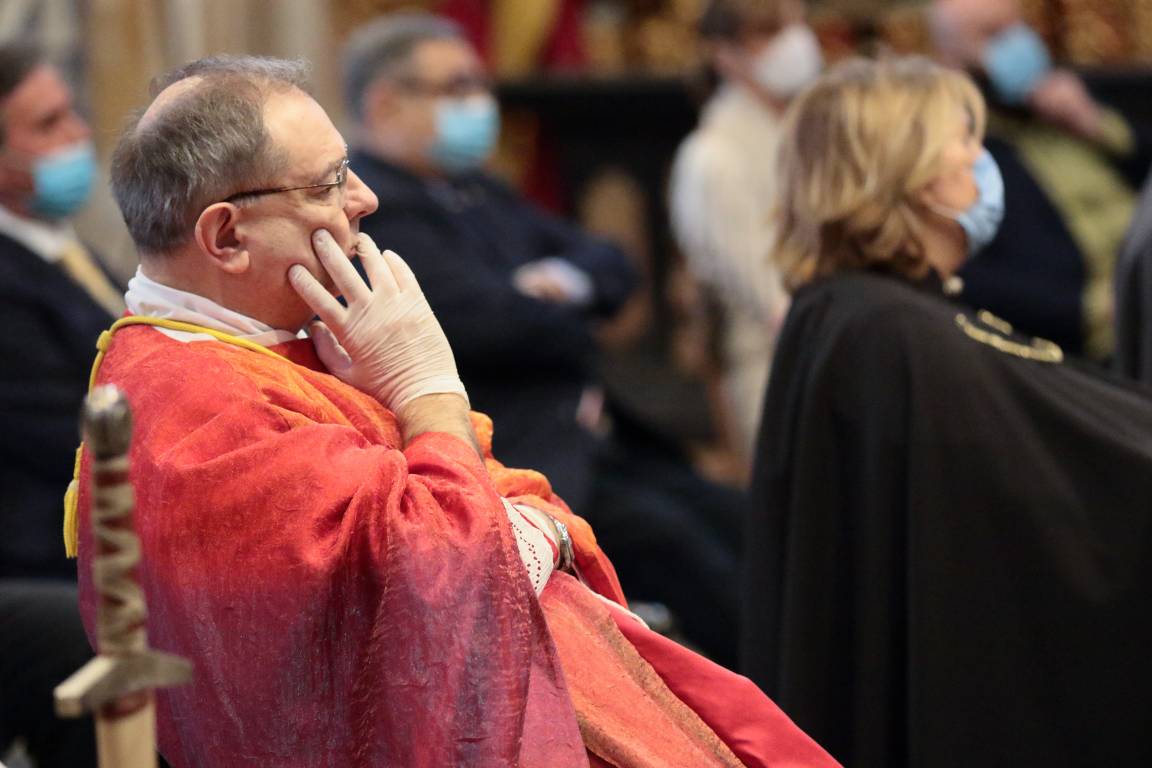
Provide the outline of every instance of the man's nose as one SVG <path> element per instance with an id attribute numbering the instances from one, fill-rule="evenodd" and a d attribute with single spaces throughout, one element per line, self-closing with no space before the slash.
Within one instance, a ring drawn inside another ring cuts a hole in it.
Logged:
<path id="1" fill-rule="evenodd" d="M 374 192 L 365 184 L 355 172 L 349 169 L 345 199 L 345 213 L 349 220 L 352 221 L 372 213 L 378 208 L 378 199 Z"/>

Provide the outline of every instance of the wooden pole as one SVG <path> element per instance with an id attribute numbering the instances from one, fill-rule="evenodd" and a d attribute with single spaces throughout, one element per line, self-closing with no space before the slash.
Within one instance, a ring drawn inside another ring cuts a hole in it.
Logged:
<path id="1" fill-rule="evenodd" d="M 157 767 L 153 689 L 186 683 L 191 678 L 191 664 L 183 658 L 150 650 L 147 639 L 145 598 L 135 576 L 140 559 L 140 543 L 133 526 L 134 499 L 129 476 L 129 451 L 131 436 L 131 417 L 127 402 L 114 386 L 96 388 L 87 398 L 83 419 L 85 443 L 91 457 L 92 527 L 95 543 L 92 566 L 94 584 L 99 596 L 97 619 L 98 656 L 57 687 L 55 691 L 57 713 L 63 717 L 77 717 L 87 712 L 95 713 L 99 760 L 101 768 L 153 768 Z"/>

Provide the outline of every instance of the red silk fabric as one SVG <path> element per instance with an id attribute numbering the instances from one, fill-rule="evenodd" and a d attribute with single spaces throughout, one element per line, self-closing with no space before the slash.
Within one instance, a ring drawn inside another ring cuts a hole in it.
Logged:
<path id="1" fill-rule="evenodd" d="M 640 655 L 649 663 L 673 693 L 703 721 L 707 723 L 748 768 L 832 768 L 840 764 L 794 724 L 789 717 L 750 680 L 720 666 L 644 626 L 622 610 L 610 609 L 613 619 L 623 635 Z"/>
<path id="2" fill-rule="evenodd" d="M 195 664 L 194 683 L 157 695 L 160 749 L 174 766 L 585 766 L 592 763 L 622 766 L 732 765 L 721 707 L 692 712 L 692 684 L 678 691 L 664 669 L 641 658 L 681 658 L 645 640 L 622 634 L 608 607 L 575 580 L 559 574 L 537 602 L 520 559 L 499 495 L 526 501 L 563 518 L 572 532 L 578 564 L 591 588 L 623 602 L 616 575 L 587 524 L 570 513 L 539 473 L 505 468 L 490 456 L 491 422 L 476 418 L 477 433 L 488 455 L 483 461 L 461 440 L 442 434 L 424 434 L 402 449 L 396 418 L 378 403 L 323 371 L 308 341 L 274 346 L 285 360 L 218 342 L 175 342 L 152 328 L 135 326 L 116 332 L 97 379 L 124 389 L 137 422 L 132 451 L 137 500 L 136 521 L 145 556 L 139 574 L 150 605 L 149 632 L 154 647 L 186 656 Z M 87 460 L 81 482 L 81 601 L 91 637 L 95 600 L 90 575 Z M 786 753 L 793 741 L 805 748 L 811 741 L 782 716 L 766 724 Z M 755 724 L 739 723 L 738 740 Z"/>

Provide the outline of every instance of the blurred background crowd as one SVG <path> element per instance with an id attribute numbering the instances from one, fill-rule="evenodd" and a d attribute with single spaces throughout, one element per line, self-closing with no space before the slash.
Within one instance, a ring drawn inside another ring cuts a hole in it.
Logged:
<path id="1" fill-rule="evenodd" d="M 6 0 L 0 12 L 0 36 L 37 39 L 73 86 L 80 111 L 90 122 L 97 154 L 104 168 L 124 118 L 142 102 L 151 76 L 179 63 L 208 53 L 233 51 L 304 58 L 312 62 L 314 94 L 339 123 L 347 111 L 340 92 L 340 48 L 357 26 L 383 13 L 416 9 L 435 11 L 459 22 L 485 62 L 501 105 L 501 132 L 492 167 L 528 199 L 622 245 L 644 276 L 644 286 L 598 335 L 603 346 L 605 386 L 616 394 L 616 405 L 689 450 L 696 465 L 709 477 L 739 485 L 745 473 L 740 427 L 725 415 L 721 369 L 728 364 L 716 343 L 723 309 L 687 268 L 668 213 L 667 183 L 677 146 L 691 130 L 712 85 L 706 44 L 696 32 L 704 0 L 553 0 L 529 4 L 488 0 L 445 0 L 420 3 L 379 0 L 221 0 L 84 2 L 80 0 Z M 1023 0 L 1020 10 L 1059 62 L 1081 70 L 1094 92 L 1136 120 L 1152 116 L 1152 109 L 1141 96 L 1144 64 L 1152 61 L 1152 6 L 1138 1 Z M 855 54 L 931 53 L 933 46 L 924 2 L 826 0 L 808 3 L 808 20 L 828 64 Z M 85 240 L 97 242 L 106 265 L 125 281 L 135 268 L 135 255 L 104 183 L 95 185 L 92 202 L 79 212 L 78 225 Z M 662 397 L 636 396 L 636 381 L 659 385 Z M 1108 341 L 1098 342 L 1098 357 L 1108 355 Z"/>

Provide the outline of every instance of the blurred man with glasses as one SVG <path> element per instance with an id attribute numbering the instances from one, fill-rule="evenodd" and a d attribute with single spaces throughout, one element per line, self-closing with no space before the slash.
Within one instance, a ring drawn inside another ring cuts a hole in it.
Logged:
<path id="1" fill-rule="evenodd" d="M 575 509 L 584 509 L 592 481 L 599 396 L 593 377 L 596 323 L 613 315 L 633 290 L 636 279 L 627 257 L 616 247 L 534 207 L 484 169 L 499 134 L 499 112 L 484 68 L 477 54 L 452 21 L 424 14 L 397 14 L 362 27 L 350 42 L 345 57 L 345 97 L 356 126 L 353 167 L 380 198 L 380 209 L 364 221 L 365 232 L 405 254 L 451 342 L 474 404 L 502 426 L 496 438 L 496 454 L 511 465 L 536 467 L 545 472 Z"/>
<path id="2" fill-rule="evenodd" d="M 379 209 L 362 220 L 365 233 L 405 255 L 449 339 L 474 407 L 494 417 L 496 457 L 509 465 L 531 467 L 547 474 L 558 494 L 596 527 L 600 540 L 617 561 L 622 582 L 633 599 L 667 605 L 682 636 L 720 664 L 735 664 L 736 602 L 733 590 L 741 525 L 738 496 L 699 478 L 670 440 L 655 435 L 602 393 L 597 376 L 597 326 L 616 313 L 637 282 L 627 257 L 617 247 L 535 207 L 484 168 L 496 142 L 500 117 L 484 65 L 454 22 L 427 14 L 392 14 L 360 28 L 345 49 L 344 80 L 347 108 L 356 121 L 352 165 L 379 198 Z M 686 567 L 669 572 L 668 562 L 682 562 Z"/>

